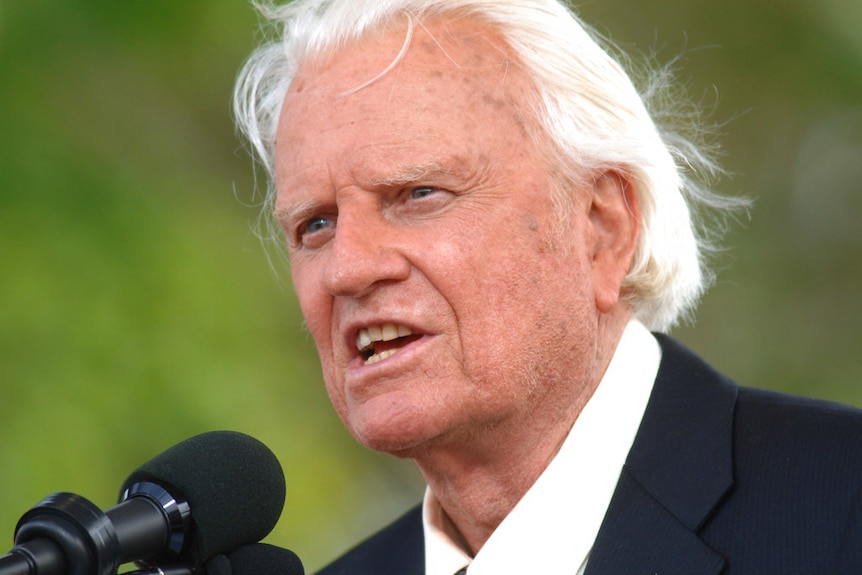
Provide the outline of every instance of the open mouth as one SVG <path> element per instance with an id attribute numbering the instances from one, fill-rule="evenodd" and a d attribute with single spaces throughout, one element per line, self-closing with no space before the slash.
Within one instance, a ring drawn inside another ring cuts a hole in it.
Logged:
<path id="1" fill-rule="evenodd" d="M 360 329 L 356 338 L 356 346 L 365 365 L 370 365 L 392 356 L 406 345 L 420 338 L 420 334 L 415 334 L 407 327 L 390 323 Z"/>

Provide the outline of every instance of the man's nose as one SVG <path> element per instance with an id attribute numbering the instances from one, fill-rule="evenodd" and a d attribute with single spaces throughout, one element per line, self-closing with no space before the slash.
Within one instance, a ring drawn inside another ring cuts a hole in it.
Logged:
<path id="1" fill-rule="evenodd" d="M 341 211 L 337 221 L 335 235 L 328 253 L 323 275 L 323 282 L 329 292 L 334 296 L 363 297 L 381 283 L 404 281 L 410 274 L 410 263 L 397 248 L 397 231 L 378 214 L 360 214 Z"/>

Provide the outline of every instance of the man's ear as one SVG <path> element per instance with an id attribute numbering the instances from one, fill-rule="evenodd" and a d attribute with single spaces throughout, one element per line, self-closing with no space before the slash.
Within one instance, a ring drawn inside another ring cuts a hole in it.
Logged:
<path id="1" fill-rule="evenodd" d="M 623 281 L 631 266 L 637 244 L 640 228 L 641 214 L 636 185 L 628 174 L 614 170 L 603 172 L 594 180 L 592 199 L 589 216 L 593 231 L 593 243 L 592 263 L 594 287 L 597 308 L 603 313 L 609 313 L 619 303 Z"/>

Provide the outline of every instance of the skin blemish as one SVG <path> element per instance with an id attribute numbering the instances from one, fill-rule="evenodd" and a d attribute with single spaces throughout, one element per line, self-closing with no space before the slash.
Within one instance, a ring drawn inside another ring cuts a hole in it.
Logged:
<path id="1" fill-rule="evenodd" d="M 483 95 L 483 102 L 488 105 L 498 110 L 504 109 L 507 105 L 507 102 L 499 98 L 496 98 L 490 94 L 487 93 Z"/>

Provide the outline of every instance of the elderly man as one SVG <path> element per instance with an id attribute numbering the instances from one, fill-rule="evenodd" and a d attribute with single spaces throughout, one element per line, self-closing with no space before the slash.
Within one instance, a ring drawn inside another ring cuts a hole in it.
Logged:
<path id="1" fill-rule="evenodd" d="M 666 574 L 862 573 L 862 515 L 860 511 L 862 415 L 847 408 L 737 387 L 662 333 L 693 307 L 708 278 L 701 265 L 708 243 L 695 232 L 689 209 L 722 203 L 695 184 L 687 169 L 712 166 L 691 145 L 657 128 L 628 76 L 569 10 L 554 0 L 299 0 L 263 10 L 284 29 L 284 40 L 263 47 L 248 61 L 237 88 L 237 118 L 271 176 L 270 206 L 287 239 L 293 284 L 320 356 L 327 392 L 346 427 L 364 446 L 414 460 L 428 484 L 424 503 L 323 570 L 323 574 L 452 574 L 466 567 L 471 575 L 511 573 Z"/>

